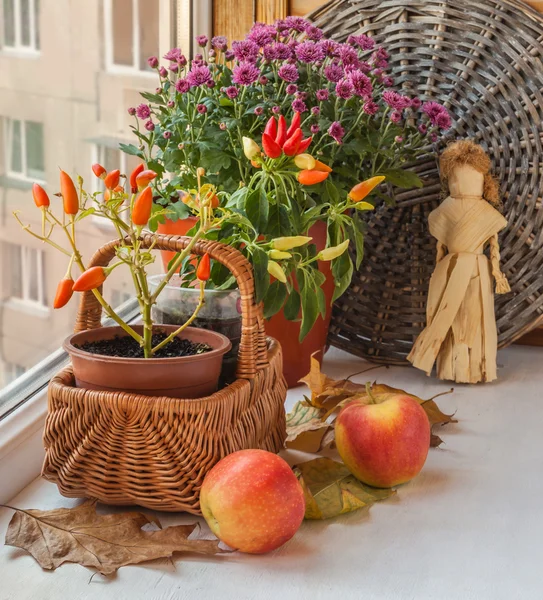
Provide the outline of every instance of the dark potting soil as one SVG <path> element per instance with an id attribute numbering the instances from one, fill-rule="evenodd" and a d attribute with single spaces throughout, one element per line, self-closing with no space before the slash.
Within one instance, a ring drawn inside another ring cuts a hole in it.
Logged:
<path id="1" fill-rule="evenodd" d="M 108 340 L 99 340 L 91 342 L 87 342 L 75 346 L 80 349 L 90 353 L 109 356 L 128 358 L 144 358 L 143 350 L 136 340 L 128 336 L 114 336 L 116 337 Z M 187 339 L 176 337 L 169 343 L 154 354 L 153 358 L 165 358 L 189 356 L 208 352 L 213 349 L 207 344 L 193 342 Z M 152 335 L 152 347 L 156 346 L 168 336 L 164 333 L 158 333 Z"/>

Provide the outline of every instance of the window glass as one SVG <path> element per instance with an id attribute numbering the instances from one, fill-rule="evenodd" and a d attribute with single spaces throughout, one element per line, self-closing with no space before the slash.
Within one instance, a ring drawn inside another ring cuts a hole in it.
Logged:
<path id="1" fill-rule="evenodd" d="M 113 38 L 112 42 L 113 46 L 113 61 L 115 65 L 133 66 L 134 62 L 134 56 L 133 52 L 134 44 L 134 23 L 133 0 L 112 0 L 112 8 Z"/>
<path id="2" fill-rule="evenodd" d="M 43 124 L 31 121 L 25 122 L 25 145 L 27 172 L 28 177 L 36 179 L 44 179 L 45 163 L 44 165 L 43 134 Z"/>
<path id="3" fill-rule="evenodd" d="M 31 26 L 30 21 L 31 17 L 30 10 L 30 0 L 19 0 L 20 8 L 20 19 L 21 41 L 22 46 L 31 46 Z"/>
<path id="4" fill-rule="evenodd" d="M 22 152 L 21 122 L 17 120 L 7 120 L 6 129 L 11 148 L 10 165 L 11 165 L 10 170 L 14 173 L 23 173 Z"/>
<path id="5" fill-rule="evenodd" d="M 14 47 L 15 43 L 15 17 L 14 4 L 15 0 L 3 0 L 4 31 L 4 42 L 6 46 Z"/>
<path id="6" fill-rule="evenodd" d="M 151 56 L 159 56 L 158 42 L 159 38 L 159 4 L 158 0 L 139 0 L 138 4 L 139 12 L 138 27 L 139 25 L 139 47 L 140 51 L 139 60 L 139 69 L 152 71 L 146 60 Z"/>

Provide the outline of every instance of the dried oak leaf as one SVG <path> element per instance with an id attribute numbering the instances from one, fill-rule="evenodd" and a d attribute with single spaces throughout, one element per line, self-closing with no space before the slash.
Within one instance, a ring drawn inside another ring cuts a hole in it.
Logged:
<path id="1" fill-rule="evenodd" d="M 305 518 L 317 520 L 326 519 L 342 514 L 347 513 L 372 504 L 377 501 L 385 499 L 396 493 L 395 490 L 373 488 L 357 480 L 349 471 L 345 465 L 327 458 L 317 458 L 295 466 L 295 472 L 302 486 L 304 493 L 306 504 Z"/>
<path id="2" fill-rule="evenodd" d="M 140 528 L 147 524 L 154 523 L 160 527 L 159 520 L 136 512 L 102 515 L 95 513 L 96 501 L 90 500 L 73 508 L 63 508 L 45 511 L 31 509 L 25 510 L 11 507 L 15 512 L 9 524 L 5 540 L 6 545 L 17 547 L 28 551 L 43 569 L 53 570 L 65 562 L 77 563 L 83 566 L 92 567 L 104 575 L 111 574 L 123 566 L 171 556 L 176 552 L 189 552 L 209 555 L 225 552 L 218 547 L 219 540 L 188 540 L 189 535 L 197 528 L 199 524 L 180 525 L 152 531 L 145 531 Z"/>

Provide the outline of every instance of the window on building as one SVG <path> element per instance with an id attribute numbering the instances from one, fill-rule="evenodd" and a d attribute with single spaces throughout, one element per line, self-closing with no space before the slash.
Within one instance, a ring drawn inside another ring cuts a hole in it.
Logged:
<path id="1" fill-rule="evenodd" d="M 3 34 L 4 48 L 20 51 L 30 51 L 34 52 L 39 51 L 40 46 L 39 25 L 39 0 L 3 0 L 3 19 L 4 23 Z"/>
<path id="2" fill-rule="evenodd" d="M 6 118 L 3 123 L 5 155 L 6 159 L 5 163 L 6 176 L 14 178 L 35 181 L 45 181 L 44 142 L 43 125 L 37 122 Z"/>
<path id="3" fill-rule="evenodd" d="M 142 71 L 147 71 L 151 70 L 147 63 L 149 56 L 158 56 L 159 48 L 159 0 L 105 0 L 106 60 L 108 69 L 118 69 Z"/>
<path id="4" fill-rule="evenodd" d="M 5 245 L 5 254 L 8 259 L 5 264 L 9 265 L 10 271 L 10 288 L 8 296 L 13 299 L 27 303 L 38 305 L 43 307 L 47 307 L 45 284 L 44 251 L 22 245 L 7 243 Z"/>

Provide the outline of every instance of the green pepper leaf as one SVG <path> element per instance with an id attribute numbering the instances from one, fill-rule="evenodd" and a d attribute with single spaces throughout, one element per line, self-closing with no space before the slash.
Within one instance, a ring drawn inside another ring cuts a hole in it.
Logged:
<path id="1" fill-rule="evenodd" d="M 284 308 L 284 314 L 286 319 L 290 321 L 298 320 L 299 316 L 301 301 L 299 292 L 295 289 L 292 289 L 286 302 Z"/>
<path id="2" fill-rule="evenodd" d="M 245 204 L 245 211 L 248 218 L 251 222 L 257 232 L 264 232 L 268 224 L 269 210 L 269 204 L 264 188 L 260 188 L 253 191 L 247 196 Z"/>
<path id="3" fill-rule="evenodd" d="M 268 262 L 268 255 L 261 248 L 255 247 L 252 251 L 252 262 L 255 284 L 255 301 L 258 303 L 262 301 L 266 294 L 270 283 L 270 277 L 267 270 Z"/>
<path id="4" fill-rule="evenodd" d="M 139 157 L 143 159 L 144 159 L 144 155 L 142 151 L 137 147 L 132 144 L 128 144 L 120 143 L 119 146 L 120 150 L 127 154 Z"/>
<path id="5" fill-rule="evenodd" d="M 398 169 L 387 169 L 379 173 L 386 176 L 386 181 L 397 187 L 408 189 L 416 187 L 417 188 L 422 188 L 423 183 L 416 173 L 408 170 Z"/>
<path id="6" fill-rule="evenodd" d="M 319 314 L 318 303 L 314 283 L 310 275 L 305 272 L 303 274 L 301 294 L 302 322 L 300 331 L 299 340 L 301 342 L 311 330 Z"/>
<path id="7" fill-rule="evenodd" d="M 287 293 L 286 285 L 276 280 L 270 284 L 269 288 L 264 299 L 264 317 L 268 319 L 277 313 L 283 306 Z"/>

